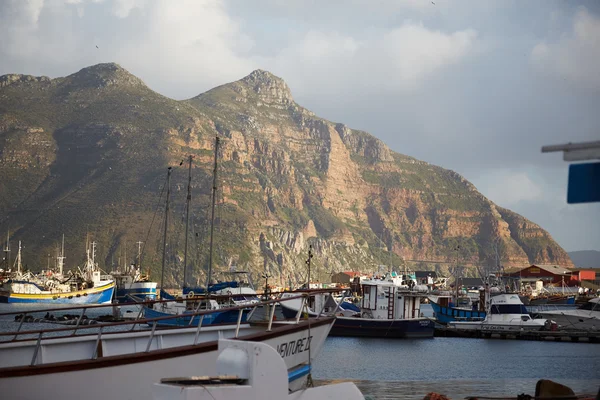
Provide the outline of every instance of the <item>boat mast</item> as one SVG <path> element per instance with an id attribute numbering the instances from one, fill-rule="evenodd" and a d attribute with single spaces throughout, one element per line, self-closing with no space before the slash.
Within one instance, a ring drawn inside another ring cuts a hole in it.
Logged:
<path id="1" fill-rule="evenodd" d="M 310 245 L 309 248 L 308 255 L 308 259 L 305 261 L 308 267 L 308 285 L 307 289 L 311 290 L 310 289 L 311 273 L 311 261 L 313 257 L 312 250 L 312 245 Z"/>
<path id="2" fill-rule="evenodd" d="M 167 193 L 166 200 L 165 217 L 165 221 L 163 235 L 163 254 L 162 258 L 161 279 L 160 283 L 161 285 L 160 296 L 160 300 L 163 300 L 164 282 L 164 275 L 166 256 L 166 245 L 167 235 L 168 219 L 169 207 L 170 189 L 171 167 L 168 167 L 167 182 Z"/>
<path id="3" fill-rule="evenodd" d="M 191 177 L 192 159 L 192 155 L 189 155 L 188 184 L 187 188 L 186 211 L 186 217 L 185 240 L 184 259 L 183 288 L 187 287 L 187 270 L 188 262 L 187 264 L 188 242 L 188 237 L 189 215 L 191 199 Z"/>
<path id="4" fill-rule="evenodd" d="M 455 247 L 456 253 L 456 271 L 455 280 L 456 304 L 458 304 L 459 292 L 459 274 L 458 257 L 459 253 L 460 245 L 457 245 L 456 249 Z"/>
<path id="5" fill-rule="evenodd" d="M 137 267 L 141 272 L 141 245 L 144 243 L 141 241 L 136 242 L 136 243 L 138 246 Z"/>
<path id="6" fill-rule="evenodd" d="M 9 270 L 10 268 L 10 243 L 9 241 L 10 237 L 10 233 L 8 229 L 7 232 L 7 237 L 6 244 L 3 250 L 5 254 L 6 269 Z"/>
<path id="7" fill-rule="evenodd" d="M 64 256 L 64 234 L 63 232 L 62 239 L 62 247 L 60 255 L 57 258 L 58 270 L 60 275 L 64 274 L 63 273 L 63 265 L 65 257 Z"/>
<path id="8" fill-rule="evenodd" d="M 21 252 L 21 241 L 18 241 L 18 250 L 17 257 L 15 263 L 17 266 L 17 272 L 20 276 L 22 267 Z"/>
<path id="9" fill-rule="evenodd" d="M 220 139 L 216 135 L 215 146 L 214 168 L 213 175 L 212 200 L 211 222 L 210 237 L 209 260 L 209 265 L 208 269 L 206 290 L 208 295 L 208 291 L 212 276 L 213 252 L 213 241 L 214 227 L 215 207 L 217 187 L 217 171 L 218 153 L 219 143 Z"/>

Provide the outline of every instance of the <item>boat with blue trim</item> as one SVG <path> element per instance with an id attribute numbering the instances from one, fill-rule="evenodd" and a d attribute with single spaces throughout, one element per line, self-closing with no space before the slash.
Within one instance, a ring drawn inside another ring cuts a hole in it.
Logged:
<path id="1" fill-rule="evenodd" d="M 135 298 L 150 300 L 155 300 L 157 293 L 157 282 L 150 281 L 148 276 L 141 273 L 140 268 L 132 264 L 124 273 L 119 270 L 110 272 L 110 274 L 115 281 L 117 289 L 116 298 L 119 302 L 127 302 L 131 300 L 132 296 Z"/>
<path id="2" fill-rule="evenodd" d="M 287 377 L 286 391 L 292 392 L 304 389 L 311 380 L 311 365 L 319 354 L 334 322 L 333 316 L 286 321 L 276 320 L 271 312 L 266 318 L 257 315 L 248 321 L 229 324 L 178 326 L 167 329 L 141 329 L 141 324 L 154 326 L 158 319 L 130 320 L 123 322 L 108 322 L 92 326 L 80 324 L 66 327 L 49 324 L 35 331 L 21 329 L 21 323 L 11 331 L 0 331 L 0 393 L 10 393 L 12 398 L 24 400 L 39 400 L 51 387 L 53 399 L 72 400 L 84 397 L 88 400 L 102 400 L 107 398 L 139 400 L 152 398 L 152 385 L 163 377 L 166 371 L 173 376 L 184 376 L 192 372 L 199 376 L 215 376 L 218 352 L 218 339 L 230 339 L 235 342 L 248 341 L 265 343 L 282 359 L 277 368 Z M 40 317 L 49 311 L 56 316 L 65 311 L 83 316 L 91 307 L 95 310 L 113 305 L 80 307 L 78 313 L 75 307 L 19 311 L 0 313 L 1 319 L 22 314 L 22 320 L 29 316 Z M 82 392 L 73 389 L 73 383 L 88 388 L 98 381 L 111 383 L 100 390 Z M 203 315 L 205 319 L 216 311 L 200 311 L 189 316 L 195 318 Z M 276 300 L 258 303 L 253 307 L 274 307 Z M 237 313 L 245 306 L 239 306 L 230 311 Z M 178 319 L 174 314 L 165 319 Z M 161 303 L 154 300 L 155 308 Z"/>
<path id="3" fill-rule="evenodd" d="M 542 330 L 551 328 L 552 321 L 544 318 L 532 318 L 527 309 L 520 299 L 518 293 L 502 293 L 495 287 L 485 291 L 487 313 L 485 319 L 477 321 L 476 320 L 466 321 L 452 321 L 447 324 L 450 329 L 455 329 L 477 331 L 505 331 Z"/>
<path id="4" fill-rule="evenodd" d="M 227 323 L 235 323 L 238 319 L 239 310 L 226 310 L 214 299 L 206 298 L 203 296 L 197 296 L 194 292 L 190 292 L 182 296 L 175 297 L 175 301 L 167 302 L 148 306 L 144 306 L 144 315 L 146 319 L 174 316 L 178 318 L 162 319 L 156 322 L 158 326 L 196 326 L 201 322 L 202 326 Z M 245 322 L 251 309 L 243 309 L 241 321 Z M 201 316 L 192 316 L 202 311 L 213 311 L 212 313 Z"/>
<path id="5" fill-rule="evenodd" d="M 474 301 L 467 295 L 452 295 L 448 292 L 442 292 L 438 294 L 430 294 L 428 297 L 429 302 L 433 310 L 436 321 L 442 324 L 447 324 L 452 321 L 463 320 L 469 321 L 476 320 L 482 320 L 486 318 L 486 313 L 484 309 L 480 307 L 481 301 Z"/>
<path id="6" fill-rule="evenodd" d="M 235 297 L 231 291 L 233 289 L 230 282 L 210 286 L 212 280 L 214 211 L 216 198 L 217 167 L 218 151 L 220 139 L 217 135 L 215 143 L 215 153 L 212 198 L 212 212 L 207 280 L 208 293 L 199 295 L 187 287 L 187 258 L 188 224 L 186 219 L 186 224 L 183 275 L 183 294 L 168 302 L 162 302 L 155 307 L 144 306 L 143 311 L 146 318 L 159 318 L 173 316 L 178 318 L 165 318 L 157 321 L 157 325 L 178 326 L 184 326 L 196 324 L 201 326 L 238 321 L 238 317 L 244 322 L 251 308 L 244 309 L 241 315 L 237 310 L 233 312 L 226 309 L 229 305 L 246 305 L 246 303 L 236 304 L 231 302 Z M 163 289 L 166 257 L 166 244 L 170 198 L 170 191 L 171 167 L 168 167 L 166 184 L 167 192 L 166 197 L 165 220 L 163 235 L 163 252 L 160 300 L 166 299 L 166 293 Z M 191 182 L 192 156 L 189 156 L 187 211 L 190 207 L 191 195 Z M 211 310 L 212 312 L 206 316 L 194 318 L 188 314 Z M 225 290 L 225 296 L 218 296 L 214 293 L 220 293 Z M 257 303 L 250 300 L 247 305 Z M 201 287 L 199 291 L 206 292 Z M 221 303 L 217 302 L 216 298 L 220 299 Z"/>
<path id="7" fill-rule="evenodd" d="M 16 263 L 18 268 L 8 279 L 0 283 L 0 303 L 44 303 L 67 304 L 102 304 L 112 302 L 115 289 L 115 282 L 109 277 L 103 276 L 94 260 L 95 250 L 95 243 L 92 243 L 92 253 L 90 257 L 90 247 L 87 251 L 87 262 L 83 271 L 63 273 L 64 259 L 64 237 L 62 251 L 57 258 L 58 266 L 58 271 L 43 271 L 37 275 L 29 272 L 23 273 L 21 265 L 21 245 L 20 241 Z"/>

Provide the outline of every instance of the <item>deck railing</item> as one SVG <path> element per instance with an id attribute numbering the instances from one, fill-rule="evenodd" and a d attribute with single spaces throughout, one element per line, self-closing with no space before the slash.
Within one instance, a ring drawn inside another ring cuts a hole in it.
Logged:
<path id="1" fill-rule="evenodd" d="M 197 326 L 196 336 L 194 344 L 196 344 L 206 315 L 238 310 L 235 338 L 238 337 L 244 310 L 251 309 L 248 315 L 247 321 L 253 316 L 257 308 L 267 306 L 269 310 L 267 331 L 271 331 L 274 319 L 276 304 L 297 299 L 303 299 L 295 319 L 296 324 L 300 321 L 303 312 L 308 306 L 308 300 L 310 296 L 337 292 L 337 289 L 315 289 L 300 292 L 294 296 L 263 301 L 257 303 L 234 306 L 211 310 L 199 310 L 199 308 L 182 313 L 152 318 L 141 318 L 144 308 L 158 304 L 186 301 L 200 301 L 205 299 L 225 298 L 235 296 L 195 296 L 191 299 L 171 300 L 148 300 L 141 302 L 120 303 L 119 306 L 137 305 L 141 307 L 137 318 L 131 321 L 103 322 L 93 325 L 81 325 L 86 310 L 107 308 L 117 306 L 117 304 L 85 305 L 68 307 L 13 311 L 0 313 L 0 317 L 14 315 L 20 315 L 20 322 L 16 331 L 6 332 L 0 332 L 0 343 L 6 343 L 24 340 L 32 340 L 32 338 L 20 339 L 18 338 L 29 335 L 37 339 L 36 353 L 43 338 L 62 338 L 76 335 L 81 330 L 98 329 L 98 342 L 104 329 L 111 327 L 123 327 L 131 325 L 130 329 L 119 332 L 132 331 L 138 326 L 145 324 L 152 327 L 148 347 L 160 321 L 167 321 L 184 317 L 190 318 L 190 322 L 186 325 L 171 327 L 166 329 L 178 329 L 191 327 L 195 317 L 200 317 Z M 82 309 L 75 325 L 66 327 L 30 330 L 21 330 L 27 316 L 40 313 L 61 312 Z M 70 335 L 54 336 L 55 333 L 70 332 Z M 316 318 L 319 318 L 323 310 L 320 311 Z M 13 336 L 7 340 L 1 339 Z"/>

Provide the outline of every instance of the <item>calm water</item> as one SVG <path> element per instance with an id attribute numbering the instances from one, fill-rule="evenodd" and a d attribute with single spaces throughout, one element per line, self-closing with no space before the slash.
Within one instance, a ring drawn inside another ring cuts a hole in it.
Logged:
<path id="1" fill-rule="evenodd" d="M 534 394 L 537 379 L 550 379 L 568 385 L 578 393 L 587 392 L 597 393 L 600 383 L 600 344 L 541 342 L 504 340 L 445 338 L 406 340 L 351 338 L 339 338 L 329 337 L 314 366 L 314 378 L 328 382 L 334 380 L 353 380 L 364 394 L 373 399 L 421 399 L 427 392 L 436 391 L 456 399 L 472 395 L 505 396 L 515 396 L 521 393 Z"/>
<path id="2" fill-rule="evenodd" d="M 320 384 L 343 380 L 352 380 L 369 399 L 421 399 L 429 392 L 444 393 L 455 400 L 474 395 L 501 396 L 515 396 L 522 393 L 534 394 L 537 379 L 549 379 L 568 385 L 578 393 L 596 393 L 600 385 L 600 344 L 447 338 L 404 340 L 329 337 L 326 342 L 314 365 L 313 378 Z M 14 330 L 18 326 L 13 317 L 0 317 L 0 331 Z M 32 309 L 32 306 L 0 304 L 0 312 Z M 110 313 L 111 308 L 91 310 L 87 313 L 90 317 Z M 50 324 L 26 324 L 25 329 L 58 327 Z M 429 314 L 429 310 L 425 308 L 424 313 Z"/>

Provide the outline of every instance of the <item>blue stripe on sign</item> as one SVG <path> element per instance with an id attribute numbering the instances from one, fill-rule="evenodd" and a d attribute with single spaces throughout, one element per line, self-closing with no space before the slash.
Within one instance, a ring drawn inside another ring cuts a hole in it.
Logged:
<path id="1" fill-rule="evenodd" d="M 291 382 L 309 374 L 311 370 L 311 366 L 309 365 L 304 365 L 292 371 L 288 372 L 288 382 Z"/>

